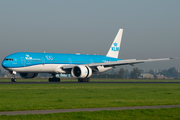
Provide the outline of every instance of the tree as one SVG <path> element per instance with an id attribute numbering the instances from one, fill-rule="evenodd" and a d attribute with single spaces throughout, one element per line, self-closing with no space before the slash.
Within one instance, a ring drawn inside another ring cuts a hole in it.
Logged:
<path id="1" fill-rule="evenodd" d="M 124 78 L 125 78 L 125 72 L 123 68 L 121 68 L 118 72 L 119 76 L 121 79 Z"/>
<path id="2" fill-rule="evenodd" d="M 144 73 L 144 70 L 143 69 L 139 69 L 140 74 L 141 73 Z"/>
<path id="3" fill-rule="evenodd" d="M 128 69 L 126 69 L 125 72 L 125 78 L 129 78 L 130 76 Z"/>
<path id="4" fill-rule="evenodd" d="M 162 70 L 160 73 L 160 74 L 165 76 L 168 77 L 178 77 L 178 71 L 174 68 L 176 67 L 173 67 L 167 70 Z"/>
<path id="5" fill-rule="evenodd" d="M 133 70 L 131 72 L 131 78 L 133 79 L 137 79 L 140 75 L 141 74 L 138 68 L 133 68 Z"/>
<path id="6" fill-rule="evenodd" d="M 168 70 L 162 70 L 160 73 L 160 74 L 165 76 L 168 77 L 170 76 Z"/>
<path id="7" fill-rule="evenodd" d="M 149 72 L 149 74 L 155 75 L 154 69 L 153 71 L 152 68 Z"/>
<path id="8" fill-rule="evenodd" d="M 176 67 L 171 67 L 173 68 L 168 69 L 169 77 L 178 77 L 178 71 L 174 68 Z"/>

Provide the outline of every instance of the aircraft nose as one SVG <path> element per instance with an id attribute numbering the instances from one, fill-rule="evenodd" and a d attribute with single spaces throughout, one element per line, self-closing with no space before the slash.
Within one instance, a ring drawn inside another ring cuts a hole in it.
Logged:
<path id="1" fill-rule="evenodd" d="M 2 63 L 2 67 L 5 68 L 7 68 L 7 64 L 6 61 L 3 61 Z"/>

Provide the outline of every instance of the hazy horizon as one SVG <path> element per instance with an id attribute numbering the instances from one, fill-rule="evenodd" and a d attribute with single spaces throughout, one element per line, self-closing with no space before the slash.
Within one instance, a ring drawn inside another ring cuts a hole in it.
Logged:
<path id="1" fill-rule="evenodd" d="M 52 1 L 34 1 L 36 0 L 26 1 L 21 0 L 17 1 L 0 1 L 0 63 L 8 55 L 17 52 L 38 52 L 71 53 L 94 54 L 99 54 L 106 55 L 107 52 L 117 33 L 120 28 L 124 29 L 120 51 L 119 58 L 122 59 L 142 59 L 155 58 L 180 57 L 179 53 L 180 49 L 179 44 L 180 46 L 180 13 L 179 15 L 180 7 L 180 1 L 174 0 L 170 1 L 166 0 L 150 1 L 137 0 L 137 1 L 128 0 L 124 1 L 110 1 L 106 0 L 102 1 L 79 1 L 81 0 L 72 1 L 64 0 L 60 1 L 56 0 Z M 176 69 L 180 69 L 180 60 L 178 59 L 169 61 L 155 62 L 139 64 L 132 66 L 120 66 L 123 68 L 133 69 L 135 67 L 146 70 L 153 69 L 168 69 L 171 67 L 175 67 Z M 0 69 L 4 70 L 1 65 Z"/>

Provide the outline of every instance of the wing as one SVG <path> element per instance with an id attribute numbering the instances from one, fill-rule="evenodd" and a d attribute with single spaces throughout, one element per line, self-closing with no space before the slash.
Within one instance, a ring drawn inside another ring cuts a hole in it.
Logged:
<path id="1" fill-rule="evenodd" d="M 153 59 L 139 60 L 134 59 L 126 60 L 122 60 L 114 62 L 110 62 L 100 63 L 94 63 L 87 65 L 90 67 L 102 66 L 107 67 L 113 67 L 123 65 L 132 65 L 140 63 L 150 62 L 157 61 L 161 61 L 173 59 L 174 58 L 161 58 L 159 59 Z"/>
<path id="2" fill-rule="evenodd" d="M 99 66 L 103 66 L 104 68 L 107 67 L 114 67 L 122 65 L 132 65 L 133 66 L 135 64 L 149 62 L 157 61 L 161 61 L 173 59 L 174 58 L 162 58 L 158 59 L 153 59 L 139 60 L 134 59 L 122 60 L 114 62 L 108 62 L 102 63 L 98 63 L 84 64 L 85 65 L 91 67 L 89 68 L 94 68 Z M 76 65 L 66 65 L 68 66 L 63 66 L 62 69 L 65 70 L 69 70 L 73 68 L 74 66 L 78 66 Z"/>

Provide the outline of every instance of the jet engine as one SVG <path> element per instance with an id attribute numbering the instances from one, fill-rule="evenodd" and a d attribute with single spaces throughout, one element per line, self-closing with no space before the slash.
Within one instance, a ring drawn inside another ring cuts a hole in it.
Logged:
<path id="1" fill-rule="evenodd" d="M 23 78 L 27 78 L 25 79 L 30 78 L 34 78 L 39 74 L 37 73 L 20 73 L 20 76 Z"/>
<path id="2" fill-rule="evenodd" d="M 90 67 L 82 65 L 78 65 L 78 66 L 73 67 L 71 71 L 72 76 L 78 78 L 89 78 L 92 74 L 92 69 Z"/>

